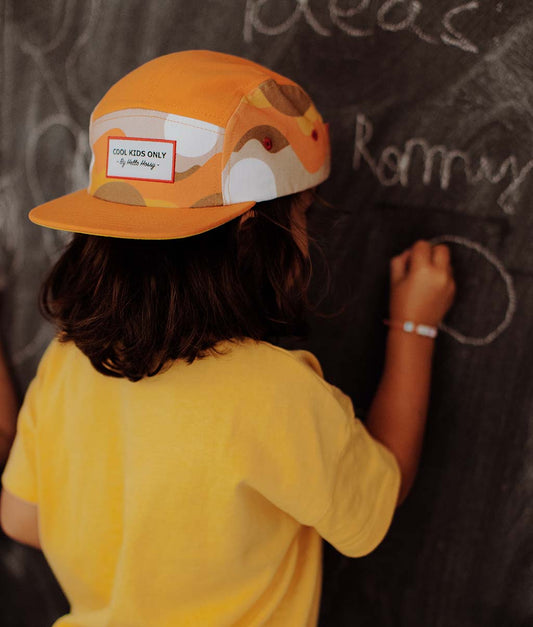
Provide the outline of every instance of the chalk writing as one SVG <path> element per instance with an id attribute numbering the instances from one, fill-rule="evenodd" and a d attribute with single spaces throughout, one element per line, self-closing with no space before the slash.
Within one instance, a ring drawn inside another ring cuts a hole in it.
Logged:
<path id="1" fill-rule="evenodd" d="M 516 308 L 516 294 L 511 276 L 505 269 L 503 265 L 489 250 L 477 243 L 462 237 L 451 235 L 443 235 L 430 239 L 430 243 L 434 245 L 445 242 L 459 244 L 477 252 L 491 264 L 495 267 L 503 280 L 505 287 L 508 300 L 508 305 L 502 322 L 492 331 L 483 337 L 469 337 L 450 327 L 443 323 L 439 324 L 439 329 L 449 334 L 460 343 L 478 346 L 489 344 L 505 330 L 510 324 Z"/>
<path id="2" fill-rule="evenodd" d="M 477 10 L 480 4 L 476 1 L 472 1 L 452 9 L 446 13 L 443 19 L 443 25 L 446 31 L 440 35 L 443 42 L 452 46 L 456 46 L 466 51 L 474 53 L 478 53 L 478 48 L 453 26 L 451 20 L 461 12 Z"/>
<path id="3" fill-rule="evenodd" d="M 467 153 L 461 150 L 449 148 L 443 144 L 433 145 L 423 137 L 408 138 L 402 146 L 389 145 L 382 149 L 379 155 L 373 156 L 369 145 L 373 134 L 373 124 L 364 114 L 358 114 L 356 120 L 353 162 L 353 168 L 357 170 L 366 164 L 381 184 L 386 187 L 400 184 L 406 188 L 414 175 L 413 166 L 415 151 L 422 157 L 423 164 L 422 183 L 429 186 L 436 170 L 439 185 L 442 190 L 447 190 L 450 185 L 453 173 L 460 169 L 469 185 L 475 185 L 485 181 L 495 185 L 507 178 L 511 180 L 498 198 L 497 203 L 506 214 L 514 214 L 520 187 L 533 166 L 533 158 L 520 168 L 516 155 L 510 155 L 498 166 L 493 164 L 491 159 L 485 155 L 481 155 L 476 166 L 473 158 Z M 440 168 L 436 168 L 436 161 L 440 161 Z M 454 163 L 461 167 L 454 170 Z"/>
<path id="4" fill-rule="evenodd" d="M 338 0 L 328 0 L 329 16 L 332 24 L 349 36 L 359 38 L 372 36 L 378 28 L 386 32 L 410 32 L 426 43 L 434 45 L 442 44 L 458 48 L 466 52 L 477 54 L 479 50 L 477 45 L 466 37 L 459 29 L 456 18 L 460 15 L 467 12 L 471 14 L 479 9 L 479 2 L 475 0 L 455 6 L 439 16 L 439 32 L 433 35 L 426 33 L 417 22 L 419 16 L 424 10 L 424 4 L 419 0 L 385 0 L 376 8 L 370 6 L 370 0 L 360 0 L 355 7 L 341 8 Z M 266 4 L 276 7 L 286 6 L 286 3 L 276 5 L 276 0 L 247 0 L 246 4 L 243 34 L 245 42 L 252 43 L 254 30 L 264 35 L 275 36 L 289 31 L 300 19 L 304 19 L 314 32 L 322 36 L 329 37 L 333 35 L 332 30 L 320 23 L 313 13 L 309 5 L 309 0 L 295 0 L 295 7 L 293 13 L 283 21 L 275 25 L 267 24 L 261 16 L 261 10 Z M 355 24 L 347 21 L 357 17 L 360 23 Z"/>
<path id="5" fill-rule="evenodd" d="M 93 100 L 82 96 L 76 64 L 78 56 L 90 41 L 103 0 L 91 0 L 89 8 L 90 14 L 83 31 L 69 49 L 65 62 L 67 93 L 64 80 L 58 79 L 53 57 L 48 55 L 66 41 L 77 9 L 73 3 L 66 3 L 59 28 L 49 41 L 34 43 L 14 26 L 11 6 L 7 4 L 3 35 L 2 50 L 6 84 L 12 85 L 17 82 L 12 73 L 17 65 L 17 55 L 21 52 L 30 59 L 37 69 L 40 79 L 39 89 L 32 97 L 38 98 L 37 94 L 44 94 L 56 110 L 35 125 L 33 116 L 24 135 L 24 164 L 18 163 L 5 167 L 0 179 L 0 239 L 2 273 L 9 286 L 9 310 L 13 312 L 10 322 L 11 332 L 8 339 L 13 364 L 17 369 L 39 356 L 55 332 L 50 324 L 40 319 L 29 325 L 25 312 L 36 310 L 37 279 L 33 282 L 26 279 L 25 274 L 35 265 L 36 247 L 39 252 L 39 268 L 47 266 L 56 259 L 60 250 L 70 237 L 65 232 L 48 229 L 35 229 L 40 238 L 39 244 L 28 245 L 28 234 L 24 226 L 28 209 L 49 199 L 40 179 L 39 156 L 40 143 L 48 132 L 58 126 L 70 132 L 75 144 L 70 160 L 70 167 L 64 174 L 64 192 L 87 186 L 87 167 L 90 154 L 86 124 L 82 126 L 72 117 L 72 99 L 88 113 L 95 104 Z M 3 99 L 0 141 L 6 154 L 13 143 L 15 129 L 9 115 L 14 109 L 13 99 L 18 91 L 7 89 Z M 29 189 L 30 197 L 19 193 L 26 185 Z"/>
<path id="6" fill-rule="evenodd" d="M 297 23 L 302 15 L 311 28 L 318 34 L 325 36 L 331 36 L 331 31 L 321 25 L 314 16 L 308 5 L 308 0 L 296 0 L 296 6 L 292 15 L 284 21 L 275 26 L 269 26 L 262 22 L 259 16 L 260 9 L 271 0 L 247 0 L 245 11 L 244 34 L 245 41 L 252 42 L 252 36 L 253 28 L 259 32 L 266 35 L 278 35 L 288 31 L 296 23 Z"/>

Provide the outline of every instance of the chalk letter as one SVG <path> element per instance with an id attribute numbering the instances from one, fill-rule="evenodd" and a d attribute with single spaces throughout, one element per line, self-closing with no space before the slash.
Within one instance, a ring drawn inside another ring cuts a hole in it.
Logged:
<path id="1" fill-rule="evenodd" d="M 399 166 L 401 159 L 401 153 L 396 146 L 392 145 L 385 148 L 382 153 L 377 166 L 377 172 L 378 178 L 382 185 L 387 186 L 392 186 L 397 184 L 400 179 L 400 170 Z M 387 168 L 393 172 L 393 176 L 387 179 L 385 169 Z"/>
<path id="2" fill-rule="evenodd" d="M 299 19 L 302 13 L 304 14 L 306 21 L 316 33 L 325 36 L 331 36 L 331 32 L 320 25 L 309 9 L 308 0 L 296 0 L 296 7 L 293 13 L 283 22 L 275 26 L 269 26 L 263 23 L 259 16 L 260 9 L 270 0 L 247 0 L 245 9 L 244 32 L 244 40 L 248 43 L 252 42 L 253 27 L 259 32 L 266 35 L 278 35 L 288 31 Z"/>
<path id="3" fill-rule="evenodd" d="M 436 40 L 422 31 L 415 23 L 416 19 L 422 8 L 422 6 L 418 0 L 387 0 L 381 7 L 377 13 L 378 23 L 381 28 L 388 31 L 396 32 L 402 30 L 411 30 L 421 39 L 432 44 L 436 43 Z M 409 2 L 407 9 L 407 14 L 405 18 L 399 22 L 393 23 L 386 21 L 387 14 L 397 5 L 406 3 Z"/>
<path id="4" fill-rule="evenodd" d="M 347 9 L 342 9 L 337 6 L 337 0 L 329 0 L 329 9 L 331 21 L 347 34 L 356 37 L 362 37 L 371 35 L 375 30 L 372 28 L 364 29 L 351 26 L 344 23 L 339 18 L 349 18 L 362 12 L 368 8 L 370 0 L 360 0 L 358 6 Z"/>
<path id="5" fill-rule="evenodd" d="M 371 122 L 362 114 L 358 114 L 356 120 L 356 134 L 354 155 L 353 162 L 353 169 L 359 169 L 361 162 L 361 155 L 366 162 L 367 162 L 373 173 L 377 176 L 376 164 L 366 149 L 366 143 L 371 139 L 373 132 L 373 128 Z"/>
<path id="6" fill-rule="evenodd" d="M 479 4 L 476 0 L 447 11 L 443 19 L 443 25 L 447 32 L 448 33 L 441 34 L 441 38 L 446 44 L 457 47 L 465 51 L 474 53 L 478 53 L 478 47 L 471 42 L 461 33 L 454 28 L 451 24 L 451 19 L 456 15 L 464 11 L 478 10 Z"/>
<path id="7" fill-rule="evenodd" d="M 422 149 L 424 162 L 423 182 L 425 186 L 430 184 L 435 156 L 438 154 L 442 159 L 446 153 L 446 146 L 440 145 L 430 147 L 428 142 L 422 138 L 413 138 L 405 141 L 405 151 L 400 161 L 400 182 L 403 187 L 408 185 L 409 170 L 411 163 L 413 150 L 417 145 Z"/>

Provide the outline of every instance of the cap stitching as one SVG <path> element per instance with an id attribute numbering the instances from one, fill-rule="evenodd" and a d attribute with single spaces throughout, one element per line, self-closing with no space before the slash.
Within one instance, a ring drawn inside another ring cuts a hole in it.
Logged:
<path id="1" fill-rule="evenodd" d="M 269 80 L 272 78 L 265 78 L 263 75 L 259 77 L 263 79 L 260 83 L 256 77 L 253 82 L 249 82 L 244 89 L 239 88 L 235 90 L 235 94 L 241 94 L 241 96 L 233 110 L 233 112 L 226 121 L 225 128 L 225 134 L 221 154 L 221 159 L 223 159 L 225 152 L 227 137 L 227 130 L 231 122 L 236 115 L 240 115 L 239 110 L 244 99 L 248 96 L 250 92 Z M 224 189 L 223 174 L 224 168 L 221 163 L 220 176 L 220 187 L 222 192 L 223 202 L 225 197 Z M 231 193 L 228 185 L 228 204 L 235 204 L 231 202 Z M 232 151 L 230 152 L 227 164 L 230 164 Z M 231 168 L 231 166 L 228 171 L 228 175 Z"/>
<path id="2" fill-rule="evenodd" d="M 128 115 L 119 115 L 111 117 L 106 117 L 105 121 L 102 117 L 100 118 L 92 124 L 93 127 L 101 121 L 102 123 L 111 120 L 131 118 L 151 118 L 159 120 L 163 118 L 160 116 L 144 114 L 132 114 Z M 196 126 L 192 124 L 175 120 L 167 120 L 165 121 L 175 124 L 179 124 L 196 128 L 219 135 L 224 135 L 225 129 L 218 131 L 200 126 Z M 162 115 L 169 115 L 162 112 Z"/>
<path id="3" fill-rule="evenodd" d="M 236 117 L 242 116 L 242 111 L 240 110 L 240 106 L 245 96 L 242 96 L 238 104 L 228 122 L 226 126 L 226 132 L 228 128 L 231 120 Z M 221 170 L 220 174 L 221 178 L 220 183 L 224 202 L 224 189 L 222 177 L 224 168 L 221 162 Z M 233 153 L 233 149 L 229 153 L 229 157 L 227 163 L 228 167 L 228 177 L 231 170 L 231 157 Z M 228 189 L 227 198 L 228 204 L 234 204 L 232 200 L 231 195 L 230 187 L 228 184 Z M 227 139 L 227 132 L 224 138 L 221 155 L 221 161 L 224 156 L 224 150 Z"/>

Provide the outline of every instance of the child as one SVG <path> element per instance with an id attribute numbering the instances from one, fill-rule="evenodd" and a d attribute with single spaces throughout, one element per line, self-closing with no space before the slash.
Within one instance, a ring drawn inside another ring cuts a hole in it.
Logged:
<path id="1" fill-rule="evenodd" d="M 15 442 L 3 478 L 1 521 L 7 535 L 41 548 L 71 604 L 71 611 L 55 625 L 201 626 L 230 625 L 316 626 L 321 590 L 323 537 L 346 556 L 364 556 L 379 544 L 389 528 L 396 506 L 406 498 L 416 474 L 425 421 L 434 340 L 428 336 L 452 303 L 454 287 L 447 248 L 421 241 L 391 261 L 390 326 L 385 370 L 365 427 L 354 415 L 351 399 L 324 380 L 318 359 L 307 351 L 286 351 L 265 339 L 305 333 L 306 290 L 311 271 L 304 217 L 317 185 L 328 177 L 330 152 L 327 127 L 306 93 L 292 81 L 245 59 L 209 51 L 184 51 L 155 59 L 128 74 L 108 91 L 91 116 L 90 137 L 93 152 L 89 188 L 46 203 L 30 212 L 34 223 L 77 233 L 43 285 L 42 311 L 58 325 L 58 336 L 45 352 L 20 412 Z M 401 327 L 408 320 L 432 327 Z"/>
<path id="2" fill-rule="evenodd" d="M 15 391 L 11 381 L 2 346 L 0 344 L 0 466 L 3 467 L 6 461 L 15 435 L 17 407 L 17 400 Z"/>
<path id="3" fill-rule="evenodd" d="M 10 375 L 8 366 L 5 357 L 3 347 L 0 342 L 0 466 L 2 469 L 6 462 L 15 435 L 17 410 L 18 406 L 17 397 Z M 3 298 L 3 291 L 7 284 L 6 257 L 4 249 L 0 249 L 0 291 L 0 305 Z"/>

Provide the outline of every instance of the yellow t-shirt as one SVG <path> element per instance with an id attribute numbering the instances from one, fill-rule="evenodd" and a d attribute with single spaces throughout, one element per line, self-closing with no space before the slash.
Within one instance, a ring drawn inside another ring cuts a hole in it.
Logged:
<path id="1" fill-rule="evenodd" d="M 317 358 L 309 351 L 289 351 L 265 342 L 220 343 L 227 355 L 206 357 L 190 365 L 178 360 L 165 372 L 135 383 L 99 374 L 74 344 L 52 341 L 29 388 L 19 416 L 17 435 L 1 481 L 8 491 L 39 506 L 39 530 L 43 552 L 71 604 L 71 612 L 56 621 L 55 626 L 111 627 L 312 626 L 317 624 L 322 578 L 322 537 L 347 556 L 364 556 L 379 544 L 390 526 L 399 492 L 400 470 L 392 453 L 371 436 L 354 414 L 351 399 L 324 380 Z"/>

